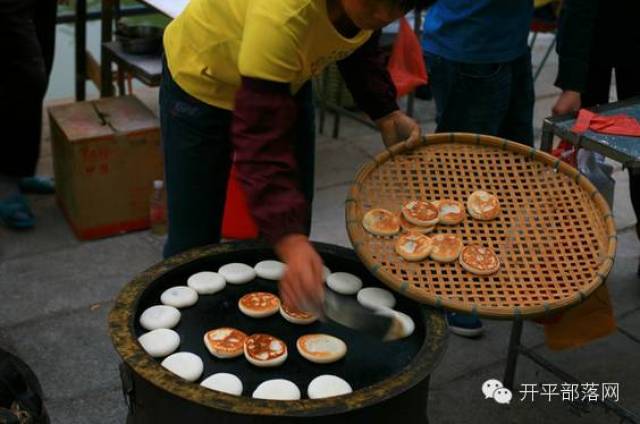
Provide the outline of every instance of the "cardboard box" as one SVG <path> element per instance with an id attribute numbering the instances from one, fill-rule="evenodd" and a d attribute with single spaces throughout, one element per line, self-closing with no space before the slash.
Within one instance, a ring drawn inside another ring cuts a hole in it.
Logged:
<path id="1" fill-rule="evenodd" d="M 57 106 L 49 108 L 55 174 L 58 202 L 77 237 L 81 239 L 93 239 L 134 230 L 149 228 L 149 203 L 153 180 L 162 178 L 162 161 L 159 123 L 155 115 L 134 96 L 123 96 Z"/>

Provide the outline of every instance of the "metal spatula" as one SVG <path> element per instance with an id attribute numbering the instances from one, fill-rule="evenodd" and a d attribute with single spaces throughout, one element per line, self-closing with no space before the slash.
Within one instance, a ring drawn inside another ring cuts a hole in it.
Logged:
<path id="1" fill-rule="evenodd" d="M 385 341 L 395 340 L 401 336 L 402 332 L 402 324 L 392 316 L 379 313 L 363 306 L 353 299 L 349 297 L 337 294 L 329 290 L 325 290 L 325 296 L 323 306 L 324 317 L 336 323 L 355 330 L 366 333 L 372 336 Z"/>

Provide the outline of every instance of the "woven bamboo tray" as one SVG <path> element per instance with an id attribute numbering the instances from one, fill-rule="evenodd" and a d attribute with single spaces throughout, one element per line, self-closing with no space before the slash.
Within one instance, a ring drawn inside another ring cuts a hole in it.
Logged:
<path id="1" fill-rule="evenodd" d="M 607 203 L 594 186 L 575 169 L 546 153 L 499 138 L 470 134 L 455 133 L 427 135 L 418 146 L 396 145 L 360 168 L 346 203 L 347 230 L 355 251 L 366 266 L 382 281 L 394 290 L 419 302 L 457 311 L 498 319 L 529 318 L 553 313 L 583 301 L 604 281 L 613 265 L 617 240 L 614 221 Z M 444 232 L 459 234 L 465 243 L 475 242 L 493 248 L 501 259 L 501 269 L 496 275 L 479 277 L 464 270 L 458 263 L 440 264 L 429 259 L 415 263 L 405 261 L 394 252 L 395 237 L 383 238 L 368 233 L 361 225 L 363 215 L 370 209 L 379 207 L 398 212 L 404 202 L 413 199 L 435 200 L 443 197 L 466 201 L 469 195 L 480 188 L 498 195 L 502 212 L 497 220 L 485 222 L 477 221 L 468 216 L 463 223 L 455 226 L 438 226 L 431 235 Z"/>

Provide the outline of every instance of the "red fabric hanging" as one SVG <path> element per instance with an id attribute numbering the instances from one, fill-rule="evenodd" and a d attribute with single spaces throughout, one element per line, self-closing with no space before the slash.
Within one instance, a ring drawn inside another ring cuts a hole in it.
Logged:
<path id="1" fill-rule="evenodd" d="M 408 94 L 418 87 L 427 83 L 428 79 L 426 68 L 422 53 L 422 48 L 418 39 L 405 17 L 401 17 L 399 24 L 400 24 L 399 31 L 394 43 L 387 67 L 397 91 L 397 96 L 401 97 Z"/>

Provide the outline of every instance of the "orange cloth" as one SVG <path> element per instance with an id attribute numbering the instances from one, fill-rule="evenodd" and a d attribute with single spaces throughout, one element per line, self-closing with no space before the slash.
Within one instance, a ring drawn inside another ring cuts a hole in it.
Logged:
<path id="1" fill-rule="evenodd" d="M 609 335 L 617 328 L 610 299 L 608 288 L 603 284 L 588 298 L 581 304 L 568 310 L 560 315 L 558 320 L 544 325 L 546 345 L 553 350 L 561 350 L 575 348 L 582 346 L 593 340 Z"/>

